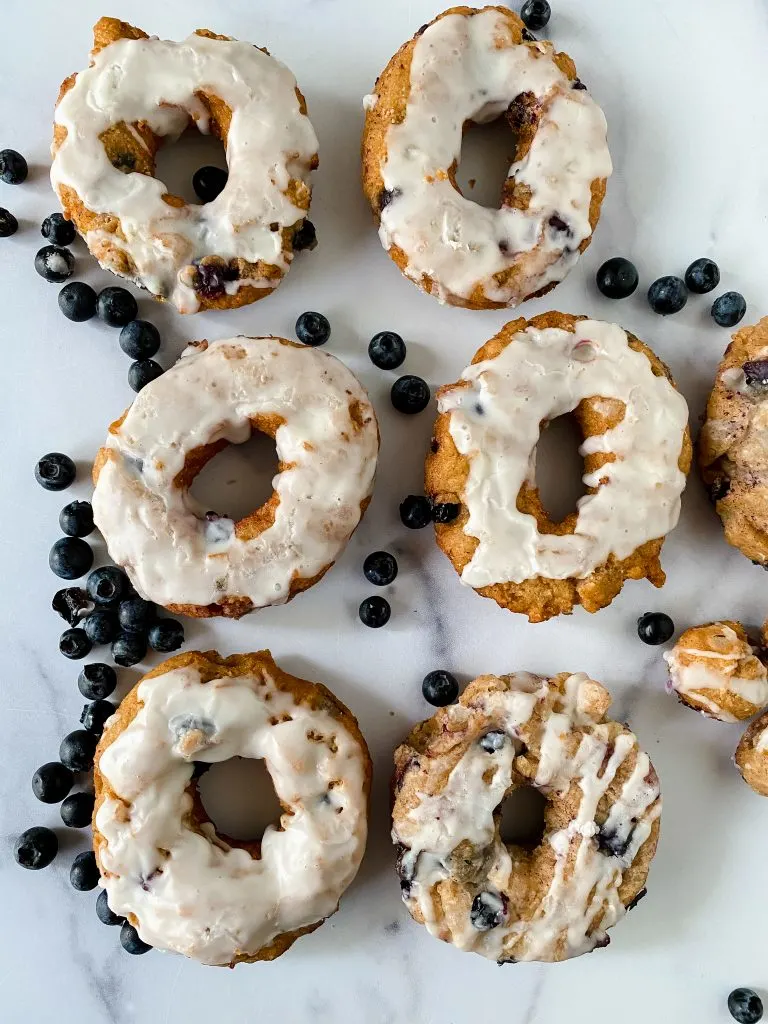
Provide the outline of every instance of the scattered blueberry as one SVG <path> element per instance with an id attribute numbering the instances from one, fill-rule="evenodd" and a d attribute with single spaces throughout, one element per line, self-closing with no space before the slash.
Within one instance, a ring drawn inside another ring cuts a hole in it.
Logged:
<path id="1" fill-rule="evenodd" d="M 119 337 L 119 343 L 122 351 L 132 359 L 141 361 L 152 357 L 160 349 L 161 339 L 158 329 L 148 321 L 137 319 L 125 324 L 121 330 Z"/>
<path id="2" fill-rule="evenodd" d="M 200 168 L 194 172 L 192 179 L 192 186 L 201 203 L 209 203 L 218 197 L 228 182 L 228 171 L 214 166 L 208 165 Z"/>
<path id="3" fill-rule="evenodd" d="M 506 900 L 504 896 L 486 891 L 478 894 L 473 900 L 470 913 L 470 919 L 474 928 L 479 931 L 486 931 L 494 928 L 503 923 L 506 915 Z"/>
<path id="4" fill-rule="evenodd" d="M 98 884 L 100 876 L 94 852 L 90 850 L 81 853 L 76 856 L 70 868 L 70 880 L 72 887 L 79 891 L 89 891 L 95 888 Z"/>
<path id="5" fill-rule="evenodd" d="M 41 247 L 35 256 L 34 265 L 38 274 L 50 283 L 61 283 L 69 278 L 73 274 L 75 260 L 73 255 L 68 249 L 52 245 Z"/>
<path id="6" fill-rule="evenodd" d="M 382 551 L 376 551 L 367 556 L 363 565 L 363 572 L 368 581 L 377 586 L 385 586 L 393 582 L 398 572 L 397 560 L 390 553 Z"/>
<path id="7" fill-rule="evenodd" d="M 110 644 L 118 635 L 121 630 L 116 617 L 111 610 L 103 609 L 95 609 L 82 620 L 82 627 L 92 644 L 97 645 Z"/>
<path id="8" fill-rule="evenodd" d="M 137 931 L 128 921 L 124 921 L 121 927 L 120 936 L 120 942 L 124 950 L 130 954 L 135 955 L 141 955 L 152 949 L 151 945 L 144 942 L 139 936 Z"/>
<path id="9" fill-rule="evenodd" d="M 435 523 L 444 524 L 452 522 L 459 516 L 461 509 L 461 505 L 457 503 L 437 503 L 432 506 L 432 518 Z"/>
<path id="10" fill-rule="evenodd" d="M 58 840 L 56 834 L 46 827 L 37 826 L 28 829 L 19 836 L 14 846 L 14 858 L 20 866 L 33 870 L 41 869 L 49 865 L 55 857 L 58 851 Z"/>
<path id="11" fill-rule="evenodd" d="M 768 389 L 768 360 L 763 359 L 744 362 L 742 367 L 745 377 L 746 384 L 753 390 L 760 393 Z"/>
<path id="12" fill-rule="evenodd" d="M 113 693 L 117 684 L 117 675 L 112 667 L 103 663 L 92 663 L 83 667 L 78 678 L 78 689 L 83 696 L 90 700 L 102 700 Z"/>
<path id="13" fill-rule="evenodd" d="M 98 700 L 84 706 L 80 719 L 81 723 L 87 731 L 100 736 L 103 730 L 105 722 L 115 713 L 115 705 L 108 701 L 104 700 Z"/>
<path id="14" fill-rule="evenodd" d="M 407 414 L 415 414 L 424 410 L 430 402 L 430 391 L 426 382 L 420 377 L 413 375 L 404 375 L 395 381 L 391 389 L 391 403 L 397 411 Z"/>
<path id="15" fill-rule="evenodd" d="M 76 626 L 81 617 L 93 607 L 92 603 L 87 594 L 82 588 L 72 587 L 57 591 L 52 601 L 52 609 L 57 612 L 60 616 L 72 626 Z"/>
<path id="16" fill-rule="evenodd" d="M 638 285 L 639 279 L 636 267 L 628 259 L 621 257 L 614 257 L 603 263 L 598 270 L 596 276 L 596 283 L 600 292 L 607 297 L 613 299 L 623 299 L 633 294 Z"/>
<path id="17" fill-rule="evenodd" d="M 63 287 L 59 292 L 58 299 L 59 308 L 66 318 L 74 322 L 84 322 L 92 318 L 96 312 L 97 302 L 97 296 L 94 290 L 84 282 L 71 282 Z"/>
<path id="18" fill-rule="evenodd" d="M 93 793 L 83 792 L 78 792 L 68 796 L 61 804 L 60 813 L 63 823 L 69 828 L 82 828 L 88 826 L 91 822 L 95 800 Z"/>
<path id="19" fill-rule="evenodd" d="M 551 8 L 547 0 L 526 0 L 521 9 L 520 16 L 526 27 L 532 31 L 541 31 L 548 23 L 551 16 Z"/>
<path id="20" fill-rule="evenodd" d="M 90 546 L 81 538 L 73 537 L 64 537 L 55 542 L 49 554 L 49 566 L 54 573 L 61 578 L 70 580 L 79 578 L 89 571 L 93 563 L 93 552 Z"/>
<path id="21" fill-rule="evenodd" d="M 638 635 L 643 642 L 650 645 L 659 645 L 667 642 L 674 635 L 674 624 L 672 619 L 664 613 L 654 612 L 647 612 L 638 619 L 637 627 Z"/>
<path id="22" fill-rule="evenodd" d="M 498 730 L 488 731 L 478 742 L 481 748 L 487 753 L 492 754 L 498 752 L 505 744 L 507 737 L 503 731 Z"/>
<path id="23" fill-rule="evenodd" d="M 384 598 L 377 596 L 373 596 L 365 599 L 359 606 L 359 616 L 362 623 L 367 626 L 373 628 L 379 628 L 385 625 L 389 620 L 391 613 L 391 609 L 389 604 Z"/>
<path id="24" fill-rule="evenodd" d="M 296 322 L 295 328 L 296 336 L 302 343 L 314 347 L 320 346 L 326 343 L 330 336 L 331 330 L 329 322 L 323 314 L 309 311 L 300 315 Z"/>
<path id="25" fill-rule="evenodd" d="M 739 1024 L 756 1024 L 763 1018 L 763 1007 L 762 1000 L 753 990 L 746 988 L 737 988 L 728 995 L 728 1008 L 731 1015 Z"/>
<path id="26" fill-rule="evenodd" d="M 9 237 L 16 233 L 18 229 L 18 222 L 16 217 L 5 208 L 0 208 L 0 237 Z"/>
<path id="27" fill-rule="evenodd" d="M 148 641 L 151 648 L 156 651 L 163 653 L 168 653 L 178 650 L 184 643 L 184 627 L 179 621 L 169 618 L 163 618 L 152 624 L 148 632 Z"/>
<path id="28" fill-rule="evenodd" d="M 130 367 L 128 373 L 128 381 L 129 385 L 133 391 L 139 392 L 147 385 L 163 374 L 163 369 L 157 362 L 151 359 L 144 359 L 133 362 Z"/>
<path id="29" fill-rule="evenodd" d="M 61 453 L 54 452 L 44 455 L 37 463 L 35 469 L 35 477 L 38 483 L 46 489 L 52 491 L 60 491 L 69 487 L 74 481 L 76 477 L 76 465 L 70 457 Z"/>
<path id="30" fill-rule="evenodd" d="M 99 568 L 90 573 L 86 582 L 86 588 L 90 597 L 97 605 L 109 605 L 114 603 L 127 593 L 130 585 L 126 574 L 119 568 L 115 566 Z"/>
<path id="31" fill-rule="evenodd" d="M 369 357 L 375 366 L 384 370 L 394 370 L 402 364 L 406 357 L 406 347 L 401 335 L 391 331 L 385 331 L 376 334 L 370 341 L 368 349 Z"/>
<path id="32" fill-rule="evenodd" d="M 422 681 L 422 693 L 425 700 L 430 704 L 437 707 L 443 707 L 454 702 L 457 698 L 459 693 L 459 685 L 457 679 L 450 673 L 444 670 L 436 670 L 427 674 Z"/>
<path id="33" fill-rule="evenodd" d="M 92 648 L 92 641 L 83 628 L 75 627 L 64 631 L 61 635 L 59 642 L 59 652 L 71 660 L 81 660 L 89 654 Z"/>
<path id="34" fill-rule="evenodd" d="M 122 925 L 126 919 L 116 914 L 109 908 L 107 892 L 105 888 L 100 891 L 96 904 L 96 915 L 103 924 L 110 926 Z"/>
<path id="35" fill-rule="evenodd" d="M 112 645 L 112 656 L 117 665 L 123 667 L 130 667 L 142 661 L 147 651 L 147 642 L 144 636 L 136 633 L 127 633 L 119 635 Z"/>
<path id="36" fill-rule="evenodd" d="M 92 766 L 98 739 L 94 734 L 82 729 L 71 732 L 61 742 L 59 753 L 61 762 L 73 771 L 77 772 L 89 770 Z"/>
<path id="37" fill-rule="evenodd" d="M 661 315 L 669 315 L 679 312 L 687 303 L 687 290 L 683 280 L 674 276 L 664 276 L 653 282 L 648 291 L 648 301 L 652 310 Z"/>
<path id="38" fill-rule="evenodd" d="M 432 523 L 432 507 L 428 499 L 424 496 L 408 495 L 400 505 L 399 510 L 402 523 L 410 529 L 421 529 Z"/>
<path id="39" fill-rule="evenodd" d="M 74 780 L 72 771 L 59 762 L 48 762 L 37 769 L 32 778 L 32 789 L 36 798 L 42 802 L 51 804 L 60 802 L 66 797 L 72 787 Z"/>
<path id="40" fill-rule="evenodd" d="M 313 250 L 317 244 L 316 230 L 313 223 L 306 218 L 294 233 L 293 238 L 293 251 Z"/>
<path id="41" fill-rule="evenodd" d="M 127 633 L 145 634 L 156 617 L 156 610 L 153 603 L 137 596 L 121 601 L 118 611 L 119 626 Z"/>
<path id="42" fill-rule="evenodd" d="M 24 157 L 16 151 L 9 149 L 0 150 L 0 180 L 9 184 L 20 184 L 26 180 L 28 173 L 28 166 Z"/>
<path id="43" fill-rule="evenodd" d="M 710 292 L 720 283 L 720 272 L 716 263 L 707 258 L 700 258 L 691 263 L 685 273 L 685 283 L 690 291 L 696 294 L 704 294 Z"/>
<path id="44" fill-rule="evenodd" d="M 122 327 L 135 319 L 138 311 L 138 306 L 135 298 L 127 289 L 117 286 L 109 286 L 101 291 L 98 295 L 96 309 L 99 319 L 111 327 Z"/>
<path id="45" fill-rule="evenodd" d="M 84 537 L 90 534 L 94 529 L 93 509 L 90 503 L 86 501 L 73 501 L 63 508 L 59 516 L 59 525 L 64 535 L 75 537 Z"/>
<path id="46" fill-rule="evenodd" d="M 68 246 L 74 241 L 76 234 L 75 224 L 70 220 L 66 219 L 61 212 L 55 212 L 44 219 L 41 226 L 41 235 L 54 245 L 59 246 Z"/>
<path id="47" fill-rule="evenodd" d="M 740 293 L 733 291 L 729 291 L 718 297 L 711 307 L 711 316 L 720 327 L 733 327 L 742 320 L 746 312 L 746 301 Z"/>

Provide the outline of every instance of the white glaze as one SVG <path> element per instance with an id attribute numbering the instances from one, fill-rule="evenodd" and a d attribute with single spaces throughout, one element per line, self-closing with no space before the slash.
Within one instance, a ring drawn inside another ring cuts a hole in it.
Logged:
<path id="1" fill-rule="evenodd" d="M 768 725 L 760 732 L 760 733 L 754 745 L 754 749 L 759 752 L 768 752 Z"/>
<path id="2" fill-rule="evenodd" d="M 104 241 L 126 253 L 135 265 L 135 280 L 154 294 L 168 299 L 182 312 L 195 312 L 201 303 L 191 283 L 193 261 L 214 253 L 226 260 L 236 257 L 287 271 L 293 254 L 283 252 L 282 230 L 300 222 L 306 214 L 284 193 L 292 178 L 308 184 L 311 163 L 317 152 L 317 139 L 308 117 L 300 111 L 295 78 L 285 66 L 250 43 L 211 39 L 193 34 L 181 43 L 154 39 L 114 41 L 95 55 L 56 108 L 56 123 L 67 129 L 67 137 L 54 155 L 50 178 L 56 191 L 67 185 L 91 212 L 117 216 L 125 239 L 96 228 L 85 240 L 96 253 Z M 210 132 L 208 109 L 195 93 L 202 90 L 221 98 L 233 112 L 226 145 L 229 180 L 219 197 L 205 205 L 168 206 L 161 197 L 167 190 L 160 180 L 135 172 L 124 174 L 110 163 L 99 137 L 112 124 L 146 122 L 155 134 L 174 142 L 192 120 L 201 132 Z M 276 281 L 265 278 L 230 283 L 235 291 L 245 283 L 272 289 Z M 116 269 L 102 252 L 104 266 Z"/>
<path id="3" fill-rule="evenodd" d="M 111 557 L 126 569 L 140 594 L 160 604 L 215 604 L 226 596 L 249 597 L 255 608 L 286 602 L 295 578 L 311 579 L 336 559 L 361 518 L 361 504 L 371 495 L 379 446 L 375 415 L 363 387 L 342 363 L 322 350 L 283 343 L 279 339 L 238 337 L 210 342 L 205 350 L 191 346 L 176 365 L 140 392 L 117 431 L 111 431 L 105 443 L 110 456 L 102 467 L 93 496 L 94 518 L 107 543 Z M 278 458 L 287 467 L 272 480 L 279 499 L 273 524 L 252 540 L 244 541 L 224 522 L 208 523 L 193 497 L 173 483 L 191 450 L 222 438 L 237 444 L 251 435 L 250 417 L 273 414 L 285 419 L 275 438 Z M 359 410 L 361 426 L 352 422 L 350 405 Z"/>
<path id="4" fill-rule="evenodd" d="M 576 322 L 573 333 L 555 328 L 540 330 L 530 327 L 518 333 L 497 357 L 468 366 L 458 384 L 441 389 L 438 396 L 439 412 L 450 414 L 450 432 L 458 451 L 469 459 L 469 473 L 462 498 L 470 514 L 463 530 L 479 542 L 460 578 L 473 588 L 540 577 L 556 579 L 585 578 L 611 555 L 624 559 L 646 541 L 665 536 L 677 523 L 685 477 L 678 465 L 688 413 L 685 401 L 665 376 L 655 376 L 647 356 L 630 348 L 626 333 L 616 325 L 588 320 Z M 515 503 L 523 482 L 534 483 L 536 446 L 542 423 L 574 410 L 582 399 L 597 396 L 622 400 L 627 408 L 621 422 L 603 435 L 586 439 L 579 450 L 583 454 L 612 451 L 617 459 L 583 478 L 585 485 L 600 489 L 579 499 L 575 533 L 563 536 L 540 534 L 534 517 L 518 510 Z M 582 354 L 585 341 L 591 342 L 593 358 L 585 362 Z"/>
<path id="5" fill-rule="evenodd" d="M 111 909 L 120 915 L 135 914 L 141 938 L 157 948 L 179 952 L 206 964 L 227 964 L 240 953 L 254 953 L 279 935 L 317 922 L 334 912 L 341 895 L 355 876 L 363 855 L 367 830 L 364 755 L 356 739 L 333 716 L 297 703 L 289 692 L 277 688 L 267 665 L 259 675 L 214 679 L 204 684 L 196 667 L 180 668 L 141 682 L 137 693 L 142 706 L 132 721 L 101 755 L 97 767 L 119 799 L 105 798 L 98 810 L 95 824 L 107 843 L 100 847 L 100 866 Z M 264 759 L 281 803 L 292 812 L 281 815 L 281 830 L 271 824 L 264 833 L 259 861 L 217 838 L 215 842 L 186 826 L 193 799 L 187 791 L 195 760 L 211 765 L 237 756 Z M 205 725 L 203 731 L 180 730 L 178 724 L 197 719 Z M 307 737 L 311 731 L 335 742 L 335 749 Z"/>
<path id="6" fill-rule="evenodd" d="M 410 92 L 403 122 L 387 127 L 386 154 L 381 170 L 384 187 L 396 195 L 381 212 L 379 234 L 385 249 L 398 245 L 409 257 L 404 273 L 418 283 L 428 274 L 436 283 L 433 292 L 441 301 L 452 295 L 467 299 L 479 285 L 486 298 L 512 307 L 545 285 L 562 280 L 578 259 L 578 246 L 592 234 L 589 216 L 592 180 L 609 177 L 612 169 L 603 113 L 585 90 L 576 90 L 551 58 L 555 50 L 549 42 L 497 47 L 497 39 L 509 40 L 508 22 L 500 12 L 490 8 L 471 16 L 456 14 L 444 17 L 427 28 L 413 46 L 410 70 Z M 529 209 L 483 207 L 462 196 L 452 185 L 447 173 L 460 161 L 463 124 L 489 122 L 504 114 L 519 94 L 532 91 L 542 106 L 540 125 L 527 155 L 510 167 L 508 175 L 531 190 Z M 522 254 L 528 254 L 525 274 L 503 286 L 494 277 L 519 262 Z M 567 223 L 571 235 L 554 232 L 547 223 L 555 215 Z"/>

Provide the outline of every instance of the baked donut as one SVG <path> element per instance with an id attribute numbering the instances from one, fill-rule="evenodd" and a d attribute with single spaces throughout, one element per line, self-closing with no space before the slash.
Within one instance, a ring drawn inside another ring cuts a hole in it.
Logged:
<path id="1" fill-rule="evenodd" d="M 627 580 L 647 578 L 657 587 L 666 580 L 658 559 L 665 535 L 676 524 L 691 453 L 686 404 L 663 363 L 644 344 L 618 326 L 553 311 L 535 318 L 512 321 L 478 351 L 458 382 L 438 390 L 438 415 L 426 468 L 426 492 L 435 503 L 459 504 L 461 512 L 452 522 L 435 526 L 437 541 L 465 583 L 509 610 L 524 613 L 535 623 L 571 611 L 576 603 L 592 613 L 609 604 Z M 584 482 L 590 492 L 578 502 L 578 509 L 556 524 L 547 514 L 535 484 L 536 443 L 546 421 L 571 412 L 583 435 Z"/>
<path id="2" fill-rule="evenodd" d="M 310 206 L 309 174 L 318 165 L 317 140 L 293 74 L 264 49 L 201 29 L 181 42 L 163 41 L 115 18 L 102 18 L 95 25 L 90 67 L 64 80 L 56 106 L 51 179 L 67 218 L 72 220 L 99 264 L 171 302 L 182 313 L 241 306 L 266 296 L 280 283 L 293 258 L 294 241 Z M 219 137 L 226 150 L 230 177 L 219 197 L 204 205 L 188 204 L 154 177 L 156 152 L 164 141 L 174 141 L 190 126 Z"/>
<path id="3" fill-rule="evenodd" d="M 768 796 L 768 711 L 764 713 L 752 722 L 745 732 L 738 746 L 735 757 L 735 762 L 746 783 L 759 795 Z"/>
<path id="4" fill-rule="evenodd" d="M 699 439 L 698 452 L 701 473 L 724 528 L 726 540 L 755 563 L 768 567 L 768 446 L 765 439 L 768 422 L 768 316 L 753 326 L 747 326 L 736 332 L 721 361 L 707 405 L 706 416 Z"/>
<path id="5" fill-rule="evenodd" d="M 107 725 L 96 752 L 94 774 L 96 798 L 93 820 L 94 849 L 111 911 L 127 917 L 144 941 L 158 948 L 178 952 L 207 965 L 224 965 L 274 959 L 336 911 L 339 900 L 358 870 L 365 849 L 371 765 L 366 743 L 351 712 L 322 685 L 298 679 L 280 670 L 268 651 L 222 658 L 215 653 L 190 652 L 171 658 L 147 674 L 129 693 Z M 199 798 L 196 779 L 208 766 L 236 757 L 263 758 L 284 811 L 278 824 L 269 825 L 260 841 L 239 841 L 217 833 Z"/>
<path id="6" fill-rule="evenodd" d="M 241 337 L 193 343 L 172 368 L 144 388 L 123 416 L 113 424 L 94 464 L 93 516 L 114 561 L 124 567 L 139 595 L 175 611 L 197 617 L 228 616 L 237 618 L 255 608 L 284 603 L 319 580 L 332 565 L 360 521 L 372 493 L 378 450 L 377 419 L 364 389 L 351 372 L 331 354 L 277 337 Z M 231 443 L 245 442 L 255 429 L 275 439 L 279 464 L 272 495 L 262 506 L 238 521 L 202 508 L 188 491 L 204 464 Z"/>
<path id="7" fill-rule="evenodd" d="M 611 699 L 605 688 L 582 673 L 545 678 L 527 673 L 504 676 L 485 675 L 471 682 L 458 702 L 416 726 L 395 754 L 393 838 L 399 849 L 398 867 L 403 897 L 410 914 L 437 938 L 500 962 L 565 960 L 609 943 L 607 932 L 641 897 L 658 839 L 661 804 L 659 779 L 630 729 L 606 718 Z M 533 849 L 506 843 L 500 837 L 501 805 L 506 796 L 529 785 L 546 797 L 543 838 Z"/>
<path id="8" fill-rule="evenodd" d="M 720 721 L 732 723 L 749 719 L 768 704 L 768 669 L 759 656 L 761 652 L 760 645 L 751 642 L 743 626 L 738 622 L 725 620 L 690 628 L 681 635 L 672 649 L 663 655 L 668 667 L 670 680 L 669 688 L 683 704 Z"/>
<path id="9" fill-rule="evenodd" d="M 528 298 L 546 293 L 565 277 L 591 240 L 612 168 L 603 113 L 586 90 L 569 55 L 556 52 L 550 42 L 533 40 L 518 16 L 506 7 L 458 7 L 451 8 L 423 27 L 394 55 L 364 102 L 366 114 L 362 151 L 364 191 L 379 225 L 380 241 L 402 273 L 440 301 L 473 309 L 515 306 Z M 464 132 L 475 124 L 485 124 L 503 116 L 510 126 L 511 167 L 502 189 L 499 210 L 481 206 L 463 195 L 456 181 Z"/>

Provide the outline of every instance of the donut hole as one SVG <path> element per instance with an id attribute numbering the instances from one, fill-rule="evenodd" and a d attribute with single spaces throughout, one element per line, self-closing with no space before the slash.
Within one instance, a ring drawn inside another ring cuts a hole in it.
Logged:
<path id="1" fill-rule="evenodd" d="M 579 450 L 583 440 L 583 434 L 573 414 L 568 413 L 546 423 L 542 428 L 536 449 L 535 464 L 535 479 L 541 503 L 552 521 L 559 524 L 577 509 L 578 501 L 589 492 L 583 480 L 584 462 Z"/>
<path id="2" fill-rule="evenodd" d="M 505 117 L 498 117 L 486 122 L 466 121 L 459 160 L 454 173 L 454 184 L 465 197 L 481 206 L 492 209 L 498 209 L 503 199 L 510 168 L 514 162 L 518 137 Z"/>
<path id="3" fill-rule="evenodd" d="M 211 458 L 194 478 L 189 489 L 190 495 L 201 508 L 237 522 L 249 516 L 268 501 L 273 491 L 273 480 L 280 470 L 279 462 L 274 439 L 261 431 L 255 429 L 246 441 L 239 444 L 229 444 Z"/>
<path id="4" fill-rule="evenodd" d="M 500 837 L 505 844 L 523 847 L 528 850 L 534 849 L 541 844 L 545 830 L 545 812 L 547 800 L 543 793 L 532 785 L 526 785 L 514 789 L 507 794 L 495 813 L 499 821 Z"/>
<path id="5" fill-rule="evenodd" d="M 204 135 L 192 125 L 172 144 L 168 143 L 161 146 L 156 155 L 154 176 L 163 182 L 168 193 L 181 198 L 187 203 L 200 205 L 201 201 L 195 192 L 192 183 L 193 175 L 199 168 L 210 165 L 227 170 L 226 154 L 223 144 L 215 134 Z"/>
<path id="6" fill-rule="evenodd" d="M 198 795 L 205 813 L 220 835 L 242 842 L 259 842 L 270 824 L 278 824 L 282 813 L 282 809 L 271 778 L 264 761 L 236 756 L 228 760 L 210 765 L 197 781 Z"/>

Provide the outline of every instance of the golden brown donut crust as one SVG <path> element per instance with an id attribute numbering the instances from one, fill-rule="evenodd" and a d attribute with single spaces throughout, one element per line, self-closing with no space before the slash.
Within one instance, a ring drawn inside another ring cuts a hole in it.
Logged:
<path id="1" fill-rule="evenodd" d="M 768 711 L 765 711 L 750 724 L 738 745 L 735 756 L 735 762 L 745 782 L 759 795 L 768 797 L 768 750 L 757 750 L 756 745 L 761 736 L 768 728 Z"/>

